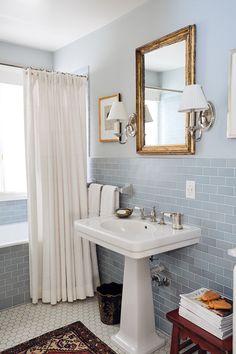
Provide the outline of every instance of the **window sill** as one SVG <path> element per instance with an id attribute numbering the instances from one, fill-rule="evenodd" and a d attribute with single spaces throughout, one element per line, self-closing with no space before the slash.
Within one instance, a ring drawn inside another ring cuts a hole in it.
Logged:
<path id="1" fill-rule="evenodd" d="M 24 200 L 28 199 L 27 198 L 27 194 L 25 193 L 0 193 L 0 202 L 7 201 Z"/>

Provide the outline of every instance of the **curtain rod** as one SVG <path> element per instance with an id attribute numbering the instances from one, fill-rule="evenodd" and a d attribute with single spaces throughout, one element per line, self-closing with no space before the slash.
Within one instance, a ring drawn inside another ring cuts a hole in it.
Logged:
<path id="1" fill-rule="evenodd" d="M 48 70 L 41 68 L 28 67 L 27 66 L 11 64 L 3 63 L 0 62 L 0 66 L 1 65 L 17 68 L 21 69 L 25 69 L 25 70 L 29 68 L 33 69 L 31 70 L 36 70 L 45 71 L 49 73 L 54 73 L 52 72 L 65 75 L 68 74 L 74 76 L 85 78 L 89 79 L 87 75 L 82 75 L 70 73 L 56 71 Z"/>
<path id="2" fill-rule="evenodd" d="M 179 93 L 183 93 L 183 91 L 179 90 L 171 89 L 163 88 L 156 86 L 145 86 L 145 88 L 151 89 L 155 89 L 161 91 L 166 91 Z"/>

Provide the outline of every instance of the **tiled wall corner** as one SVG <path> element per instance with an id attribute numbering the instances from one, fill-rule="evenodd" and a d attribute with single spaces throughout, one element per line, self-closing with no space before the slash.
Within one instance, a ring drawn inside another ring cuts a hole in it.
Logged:
<path id="1" fill-rule="evenodd" d="M 0 310 L 13 306 L 20 304 L 25 303 L 30 301 L 29 288 L 29 251 L 28 244 L 24 244 L 20 245 L 12 246 L 10 247 L 0 248 Z"/>
<path id="2" fill-rule="evenodd" d="M 129 207 L 138 206 L 145 207 L 148 211 L 155 204 L 159 211 L 178 211 L 184 213 L 185 223 L 200 226 L 202 231 L 202 238 L 199 244 L 163 254 L 158 256 L 159 260 L 166 266 L 170 280 L 170 287 L 153 288 L 153 294 L 157 327 L 168 333 L 170 332 L 170 325 L 165 317 L 166 312 L 178 307 L 180 293 L 188 292 L 201 287 L 208 287 L 219 291 L 232 298 L 232 273 L 235 260 L 227 255 L 227 249 L 236 247 L 236 159 L 171 158 L 94 158 L 90 160 L 91 176 L 101 183 L 108 184 L 122 185 L 126 183 L 133 183 L 134 195 L 130 198 L 122 196 L 121 205 Z M 122 282 L 123 270 L 123 257 L 98 246 L 98 256 L 101 278 L 102 282 L 113 281 Z M 196 184 L 196 200 L 185 199 L 185 186 L 186 180 L 194 180 Z"/>
<path id="3" fill-rule="evenodd" d="M 15 200 L 13 201 L 0 201 L 0 225 L 3 224 L 8 224 L 27 221 L 27 200 Z"/>
<path id="4" fill-rule="evenodd" d="M 104 283 L 108 283 L 112 281 L 114 281 L 118 283 L 122 283 L 123 281 L 123 276 L 124 260 L 123 256 L 117 253 L 110 251 L 109 250 L 99 246 L 98 245 L 97 250 L 99 267 L 99 271 L 101 276 L 101 282 Z"/>

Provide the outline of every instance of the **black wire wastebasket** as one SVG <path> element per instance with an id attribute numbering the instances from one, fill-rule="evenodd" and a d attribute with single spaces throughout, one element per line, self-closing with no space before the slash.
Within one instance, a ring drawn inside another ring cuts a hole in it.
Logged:
<path id="1" fill-rule="evenodd" d="M 98 299 L 99 305 L 100 318 L 103 323 L 109 325 L 120 324 L 121 307 L 122 295 L 122 291 L 123 285 L 112 282 L 112 283 L 103 284 L 97 288 Z"/>

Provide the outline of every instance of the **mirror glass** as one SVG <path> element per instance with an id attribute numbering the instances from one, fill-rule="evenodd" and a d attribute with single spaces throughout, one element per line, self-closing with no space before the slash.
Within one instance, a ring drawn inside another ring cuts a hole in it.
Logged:
<path id="1" fill-rule="evenodd" d="M 180 100 L 185 85 L 195 84 L 195 24 L 181 29 L 136 49 L 136 95 L 137 117 L 137 152 L 144 154 L 193 154 L 195 151 L 195 143 L 187 130 L 189 119 L 189 114 L 178 112 Z"/>
<path id="2" fill-rule="evenodd" d="M 145 120 L 145 145 L 149 146 L 158 145 L 185 144 L 185 114 L 178 111 L 181 94 L 185 85 L 185 41 L 180 42 L 154 50 L 144 55 L 145 75 L 145 108 L 144 112 Z"/>

